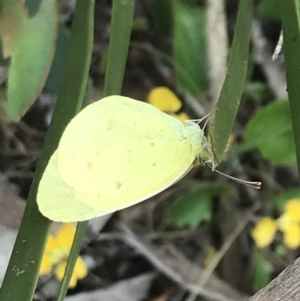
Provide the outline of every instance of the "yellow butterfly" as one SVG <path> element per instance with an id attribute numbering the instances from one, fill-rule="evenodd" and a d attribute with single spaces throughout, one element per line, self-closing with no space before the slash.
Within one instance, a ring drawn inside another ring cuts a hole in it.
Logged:
<path id="1" fill-rule="evenodd" d="M 111 213 L 138 203 L 155 195 L 169 187 L 183 177 L 192 167 L 194 162 L 199 159 L 203 162 L 210 162 L 211 156 L 203 130 L 199 127 L 198 123 L 190 121 L 182 122 L 149 104 L 123 96 L 109 96 L 86 107 L 70 121 L 61 138 L 58 147 L 51 157 L 40 182 L 37 197 L 38 207 L 42 214 L 51 220 L 63 222 L 71 222 L 87 220 L 99 216 Z"/>

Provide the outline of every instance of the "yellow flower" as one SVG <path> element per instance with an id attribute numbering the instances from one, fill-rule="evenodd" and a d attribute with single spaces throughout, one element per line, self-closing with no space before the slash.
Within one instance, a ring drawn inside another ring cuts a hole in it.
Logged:
<path id="1" fill-rule="evenodd" d="M 284 244 L 289 247 L 289 248 L 294 249 L 298 248 L 300 245 L 300 199 L 291 199 L 286 205 L 284 214 L 277 220 L 278 228 L 283 232 L 284 238 Z"/>
<path id="2" fill-rule="evenodd" d="M 285 209 L 286 214 L 288 214 L 292 221 L 296 222 L 300 222 L 300 199 L 292 199 L 288 202 L 287 203 Z"/>
<path id="3" fill-rule="evenodd" d="M 300 229 L 299 224 L 294 223 L 290 225 L 290 227 L 286 230 L 288 231 L 283 232 L 284 234 L 284 244 L 290 248 L 291 249 L 295 249 L 299 247 L 300 245 Z"/>
<path id="4" fill-rule="evenodd" d="M 252 231 L 251 235 L 256 245 L 260 248 L 262 248 L 268 246 L 273 240 L 275 236 L 277 230 L 277 226 L 275 221 L 271 218 L 269 217 L 265 217 L 260 220 Z"/>
<path id="5" fill-rule="evenodd" d="M 285 213 L 283 214 L 279 217 L 277 221 L 277 225 L 278 229 L 282 231 L 284 234 L 287 230 L 288 232 L 289 226 L 290 228 L 293 223 L 293 222 L 290 216 L 288 215 L 290 214 Z"/>
<path id="6" fill-rule="evenodd" d="M 177 118 L 182 121 L 184 121 L 191 118 L 184 112 L 178 113 L 177 112 L 181 109 L 182 105 L 181 101 L 178 98 L 171 90 L 166 87 L 157 87 L 153 89 L 149 92 L 148 98 L 148 102 L 162 111 L 171 115 Z"/>
<path id="7" fill-rule="evenodd" d="M 252 231 L 252 236 L 254 240 L 256 245 L 261 248 L 269 245 L 273 241 L 276 231 L 279 230 L 283 232 L 283 241 L 285 245 L 291 249 L 295 249 L 300 247 L 300 199 L 290 199 L 286 204 L 284 213 L 279 217 L 276 221 L 269 217 L 266 217 L 261 220 Z"/>
<path id="8" fill-rule="evenodd" d="M 64 224 L 57 232 L 55 235 L 50 235 L 46 245 L 45 250 L 40 269 L 40 275 L 43 275 L 49 273 L 53 270 L 55 275 L 58 280 L 62 280 L 73 241 L 75 233 L 75 228 L 73 224 Z M 81 257 L 79 257 L 75 265 L 69 286 L 71 288 L 75 287 L 77 283 L 77 280 L 84 278 L 87 274 L 87 267 L 85 263 Z"/>
<path id="9" fill-rule="evenodd" d="M 78 257 L 71 278 L 69 285 L 70 288 L 74 288 L 76 286 L 78 278 L 79 279 L 80 279 L 84 278 L 87 274 L 87 270 L 86 265 L 84 261 L 81 257 Z M 64 261 L 62 263 L 58 265 L 56 269 L 55 274 L 58 280 L 62 280 L 65 270 L 67 263 L 68 262 Z"/>
<path id="10" fill-rule="evenodd" d="M 162 111 L 167 112 L 176 112 L 181 108 L 182 104 L 180 100 L 178 98 L 171 90 L 166 87 L 157 87 L 153 89 L 149 92 L 148 98 L 148 102 Z"/>
<path id="11" fill-rule="evenodd" d="M 190 119 L 188 115 L 184 112 L 182 112 L 178 114 L 174 114 L 175 117 L 179 119 L 179 120 L 183 122 L 184 121 Z"/>

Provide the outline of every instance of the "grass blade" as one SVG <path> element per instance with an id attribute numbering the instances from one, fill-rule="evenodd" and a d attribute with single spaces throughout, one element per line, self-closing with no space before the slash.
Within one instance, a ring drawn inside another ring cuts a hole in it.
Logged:
<path id="1" fill-rule="evenodd" d="M 251 33 L 251 27 L 253 15 L 253 0 L 240 0 L 233 42 L 229 60 L 227 73 L 219 98 L 211 133 L 211 139 L 215 154 L 218 162 L 221 162 L 229 137 L 232 131 L 233 126 L 237 113 L 244 88 L 248 67 L 249 49 Z"/>
<path id="2" fill-rule="evenodd" d="M 59 94 L 53 117 L 38 164 L 31 188 L 27 204 L 21 225 L 0 293 L 0 300 L 11 301 L 21 300 L 24 301 L 32 301 L 34 292 L 39 274 L 39 268 L 43 252 L 51 222 L 42 216 L 39 211 L 36 202 L 36 196 L 39 182 L 49 158 L 55 149 L 62 133 L 69 121 L 81 107 L 86 85 L 92 50 L 91 35 L 88 20 L 89 20 L 85 13 L 89 12 L 88 7 L 94 3 L 94 0 L 78 0 L 73 24 L 69 51 L 66 66 L 65 74 Z"/>
<path id="3" fill-rule="evenodd" d="M 111 27 L 109 46 L 108 61 L 106 68 L 106 73 L 104 87 L 104 96 L 114 95 L 117 94 L 121 94 L 121 90 L 122 86 L 125 67 L 127 59 L 128 51 L 130 40 L 129 38 L 131 33 L 133 21 L 134 5 L 134 0 L 126 0 L 120 1 L 114 0 L 113 5 Z"/>
<path id="4" fill-rule="evenodd" d="M 300 175 L 300 124 L 299 120 L 300 112 L 300 105 L 299 101 L 300 93 L 300 72 L 299 74 L 300 66 L 300 5 L 299 0 L 288 0 L 286 1 L 281 1 L 281 5 L 282 23 L 284 46 L 285 62 L 287 83 L 291 114 L 295 143 L 298 168 L 298 171 Z"/>

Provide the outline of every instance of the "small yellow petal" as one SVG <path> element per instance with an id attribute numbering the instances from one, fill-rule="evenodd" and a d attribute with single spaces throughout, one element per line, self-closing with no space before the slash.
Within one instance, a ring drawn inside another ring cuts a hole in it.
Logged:
<path id="1" fill-rule="evenodd" d="M 283 214 L 278 218 L 277 223 L 278 229 L 282 231 L 283 232 L 284 232 L 290 227 L 293 222 L 291 219 L 289 214 L 285 213 Z"/>
<path id="2" fill-rule="evenodd" d="M 181 102 L 175 94 L 169 89 L 165 87 L 157 87 L 153 89 L 149 92 L 148 98 L 148 102 L 162 111 L 169 113 L 176 112 L 181 108 L 182 104 Z"/>
<path id="3" fill-rule="evenodd" d="M 284 233 L 284 244 L 288 247 L 292 249 L 295 249 L 299 247 L 300 245 L 300 228 L 298 224 L 294 223 L 289 226 Z"/>
<path id="4" fill-rule="evenodd" d="M 78 258 L 75 265 L 73 274 L 77 274 L 76 275 L 78 279 L 82 279 L 82 278 L 86 277 L 86 276 L 88 272 L 87 266 L 85 262 L 82 258 L 83 257 L 78 257 Z"/>
<path id="5" fill-rule="evenodd" d="M 39 275 L 44 275 L 50 273 L 52 269 L 53 265 L 53 262 L 50 256 L 46 255 L 45 254 L 42 260 L 39 273 L 41 274 Z"/>
<path id="6" fill-rule="evenodd" d="M 257 247 L 262 248 L 268 246 L 273 240 L 275 236 L 277 228 L 276 223 L 272 218 L 268 217 L 263 217 L 257 224 L 254 228 L 251 233 L 251 235 L 257 246 Z"/>
<path id="7" fill-rule="evenodd" d="M 66 261 L 63 261 L 61 262 L 57 265 L 55 269 L 54 274 L 59 281 L 61 281 L 63 278 L 65 271 L 65 270 L 67 263 Z"/>
<path id="8" fill-rule="evenodd" d="M 60 244 L 60 246 L 71 248 L 75 234 L 76 228 L 72 223 L 65 223 L 67 224 L 63 224 L 61 228 L 56 232 L 55 237 L 56 235 L 57 240 Z"/>
<path id="9" fill-rule="evenodd" d="M 175 117 L 181 121 L 182 121 L 182 122 L 190 119 L 190 118 L 187 113 L 183 112 L 182 113 L 176 114 Z"/>
<path id="10" fill-rule="evenodd" d="M 44 253 L 41 264 L 40 270 L 40 274 L 43 275 L 51 272 L 52 267 L 59 262 L 59 257 L 56 256 L 57 250 L 59 250 L 60 245 L 59 244 L 57 241 L 56 237 L 55 237 L 51 235 L 48 238 L 45 248 Z"/>
<path id="11" fill-rule="evenodd" d="M 75 273 L 73 273 L 70 280 L 69 284 L 69 288 L 74 288 L 76 286 L 78 278 L 76 277 Z"/>
<path id="12" fill-rule="evenodd" d="M 60 244 L 57 240 L 58 239 L 54 236 L 50 235 L 48 238 L 45 248 L 45 253 L 50 253 L 54 251 L 58 248 L 59 248 Z"/>
<path id="13" fill-rule="evenodd" d="M 289 215 L 292 220 L 292 221 L 299 222 L 300 222 L 300 199 L 292 199 L 286 203 L 285 209 L 285 213 Z"/>
<path id="14" fill-rule="evenodd" d="M 88 270 L 87 271 L 87 267 L 84 261 L 81 257 L 78 257 L 72 274 L 69 286 L 71 288 L 75 287 L 77 283 L 77 280 L 80 279 L 84 278 L 87 274 Z M 57 265 L 54 273 L 57 279 L 60 281 L 62 280 L 64 275 L 67 263 L 67 261 L 63 261 Z"/>

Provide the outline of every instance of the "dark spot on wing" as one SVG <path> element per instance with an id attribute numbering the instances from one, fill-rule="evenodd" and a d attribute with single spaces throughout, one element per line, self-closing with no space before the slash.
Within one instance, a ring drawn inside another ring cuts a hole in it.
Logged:
<path id="1" fill-rule="evenodd" d="M 113 128 L 114 122 L 111 118 L 107 123 L 107 131 L 111 131 Z"/>
<path id="2" fill-rule="evenodd" d="M 89 162 L 88 161 L 86 165 L 87 169 L 88 170 L 89 170 L 93 167 L 93 163 Z"/>
<path id="3" fill-rule="evenodd" d="M 121 189 L 123 183 L 122 183 L 118 181 L 119 182 L 114 183 L 116 184 L 116 189 L 119 190 Z"/>

